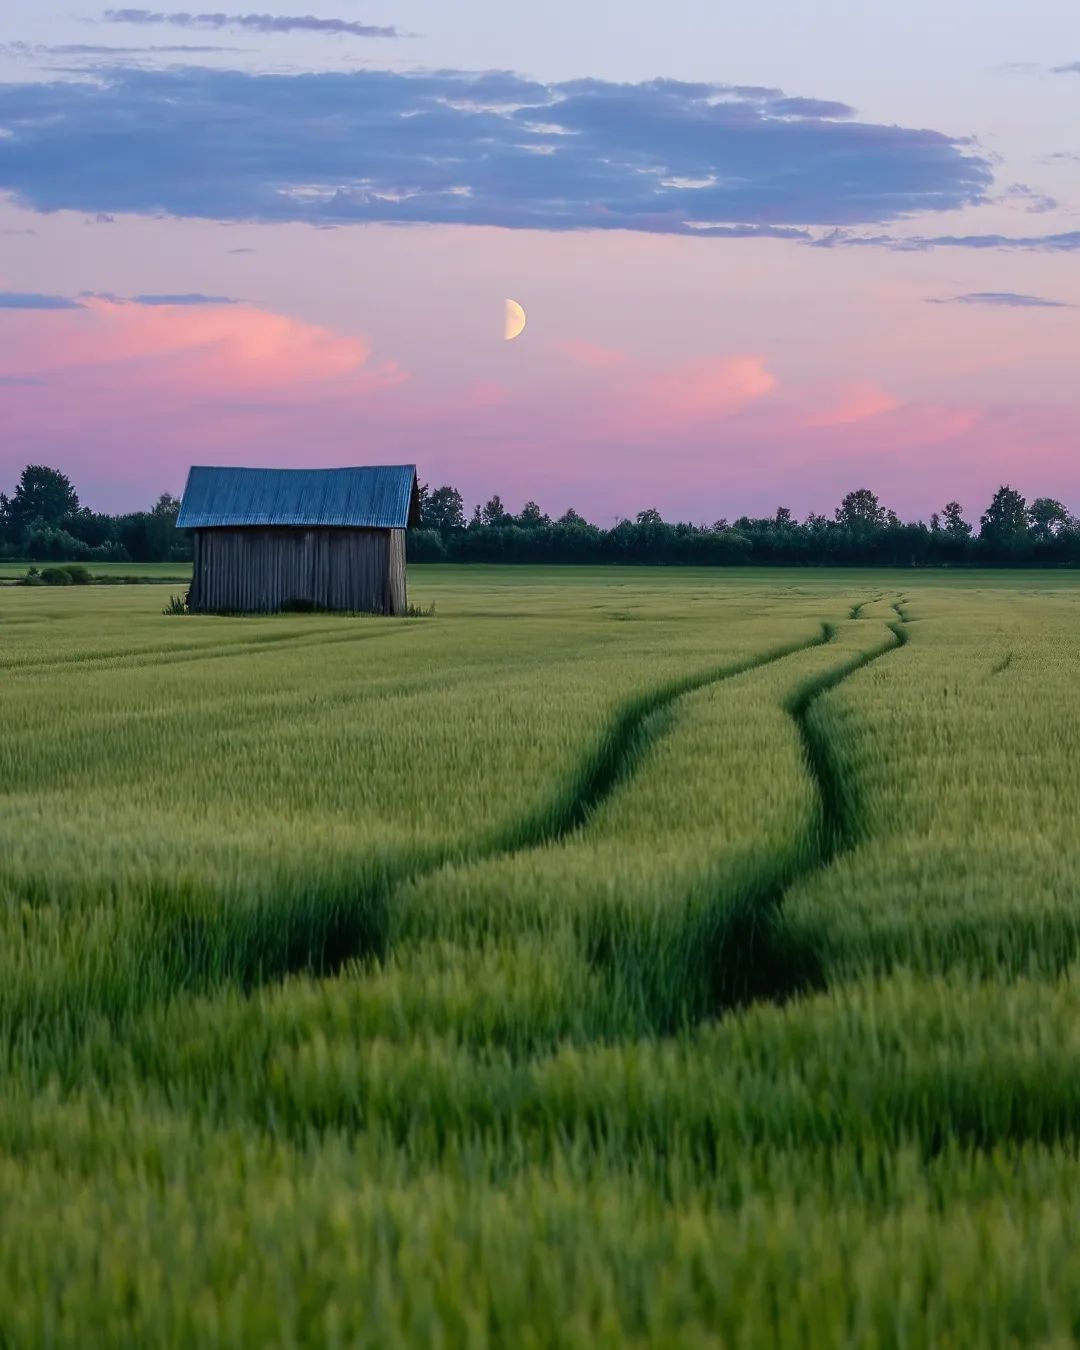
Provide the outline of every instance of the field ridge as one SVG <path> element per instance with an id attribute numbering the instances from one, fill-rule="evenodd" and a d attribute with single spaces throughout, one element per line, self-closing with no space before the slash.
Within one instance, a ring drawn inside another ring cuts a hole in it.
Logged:
<path id="1" fill-rule="evenodd" d="M 784 915 L 785 899 L 792 889 L 825 869 L 856 844 L 859 831 L 851 786 L 843 780 L 829 738 L 815 725 L 811 713 L 816 702 L 859 671 L 906 645 L 909 636 L 901 623 L 885 623 L 892 637 L 841 665 L 803 683 L 782 705 L 797 729 L 804 762 L 818 801 L 817 826 L 807 861 L 779 882 L 767 882 L 740 907 L 727 914 L 726 930 L 717 946 L 719 960 L 714 991 L 714 1012 L 717 1017 L 759 1002 L 784 1003 L 791 998 L 826 987 L 819 933 L 793 926 Z M 869 601 L 852 607 L 851 620 L 859 622 Z"/>

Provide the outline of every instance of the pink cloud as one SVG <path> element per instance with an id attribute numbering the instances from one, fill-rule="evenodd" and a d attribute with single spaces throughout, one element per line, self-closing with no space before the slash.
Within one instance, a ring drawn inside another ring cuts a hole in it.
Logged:
<path id="1" fill-rule="evenodd" d="M 11 481 L 25 462 L 48 459 L 109 501 L 122 492 L 125 502 L 181 486 L 190 461 L 214 457 L 226 462 L 306 463 L 314 455 L 331 464 L 373 457 L 357 444 L 356 428 L 369 404 L 409 378 L 394 361 L 373 361 L 369 342 L 251 306 L 143 306 L 92 300 L 85 309 L 45 313 L 14 311 L 0 314 L 0 402 L 4 429 L 0 466 L 3 481 Z M 331 446 L 320 450 L 320 428 L 333 425 Z"/>
<path id="2" fill-rule="evenodd" d="M 0 373 L 9 378 L 49 376 L 76 382 L 88 375 L 121 388 L 210 397 L 262 392 L 279 397 L 314 383 L 331 383 L 371 389 L 401 382 L 406 376 L 392 361 L 372 366 L 370 344 L 363 338 L 340 335 L 302 321 L 249 306 L 141 306 L 91 298 L 84 309 L 47 313 L 11 313 L 0 328 Z"/>
<path id="3" fill-rule="evenodd" d="M 565 414 L 572 411 L 594 436 L 626 442 L 644 438 L 654 443 L 657 430 L 689 427 L 726 419 L 773 393 L 780 381 L 759 355 L 708 355 L 657 369 L 632 359 L 626 352 L 574 338 L 556 342 L 555 347 L 586 380 L 570 387 L 560 404 Z"/>
<path id="4" fill-rule="evenodd" d="M 704 422 L 728 417 L 772 392 L 777 386 L 777 378 L 757 356 L 699 358 L 635 380 L 627 393 L 632 395 L 631 407 L 633 417 L 654 424 L 681 425 Z"/>
<path id="5" fill-rule="evenodd" d="M 629 358 L 626 352 L 616 348 L 607 347 L 584 340 L 571 338 L 561 340 L 554 344 L 555 350 L 570 359 L 574 364 L 593 370 L 608 369 L 626 364 Z"/>
<path id="6" fill-rule="evenodd" d="M 841 387 L 826 405 L 810 409 L 803 424 L 809 428 L 836 426 L 860 422 L 894 411 L 900 406 L 899 401 L 872 383 L 860 383 Z"/>

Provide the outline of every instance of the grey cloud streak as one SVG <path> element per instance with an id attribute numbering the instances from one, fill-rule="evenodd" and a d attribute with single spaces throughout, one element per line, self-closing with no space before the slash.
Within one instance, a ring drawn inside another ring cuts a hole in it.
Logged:
<path id="1" fill-rule="evenodd" d="M 985 305 L 1012 308 L 1030 308 L 1051 309 L 1074 308 L 1073 304 L 1063 301 L 1048 299 L 1024 293 L 1006 292 L 973 292 L 946 298 L 931 298 L 927 302 L 939 305 L 959 304 L 964 305 Z"/>
<path id="2" fill-rule="evenodd" d="M 988 234 L 925 236 L 898 236 L 887 234 L 864 235 L 837 228 L 812 240 L 812 246 L 822 248 L 873 247 L 905 252 L 924 252 L 939 248 L 966 248 L 976 250 L 990 250 L 1062 253 L 1080 252 L 1080 230 L 1042 235 L 1013 236 L 996 233 Z"/>
<path id="3" fill-rule="evenodd" d="M 239 303 L 235 298 L 217 295 L 208 295 L 200 293 L 144 294 L 126 297 L 108 293 L 85 291 L 77 297 L 78 301 L 89 299 L 99 299 L 115 304 L 130 304 L 147 307 L 176 306 L 184 307 L 195 306 L 216 306 L 233 305 Z"/>
<path id="4" fill-rule="evenodd" d="M 278 16 L 266 14 L 245 14 L 168 12 L 129 8 L 105 10 L 104 21 L 115 24 L 150 25 L 169 25 L 187 29 L 218 31 L 228 29 L 266 34 L 300 31 L 365 38 L 396 38 L 401 36 L 394 27 L 370 25 L 354 21 L 305 15 L 295 16 Z"/>
<path id="5" fill-rule="evenodd" d="M 224 52 L 235 52 L 235 48 L 216 45 L 171 44 L 167 45 L 151 45 L 139 47 L 98 44 L 31 44 L 23 42 L 0 43 L 0 51 L 3 55 L 30 59 L 44 57 L 102 57 L 139 56 L 157 54 L 206 54 Z"/>
<path id="6" fill-rule="evenodd" d="M 38 311 L 79 309 L 84 307 L 78 302 L 70 297 L 31 292 L 0 291 L 0 310 L 38 310 Z"/>
<path id="7" fill-rule="evenodd" d="M 239 303 L 235 298 L 197 293 L 161 294 L 147 294 L 125 297 L 105 293 L 89 291 L 80 292 L 78 296 L 71 296 L 34 292 L 5 291 L 0 291 L 0 310 L 70 311 L 86 308 L 85 301 L 95 299 L 107 301 L 116 304 L 131 304 L 150 307 L 163 306 L 233 305 Z"/>

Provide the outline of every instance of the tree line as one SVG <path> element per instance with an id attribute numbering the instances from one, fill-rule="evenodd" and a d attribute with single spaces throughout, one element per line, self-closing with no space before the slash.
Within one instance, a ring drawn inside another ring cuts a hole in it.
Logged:
<path id="1" fill-rule="evenodd" d="M 496 494 L 467 517 L 461 493 L 448 484 L 434 489 L 425 484 L 420 490 L 421 523 L 408 536 L 408 556 L 415 562 L 741 564 L 921 566 L 944 565 L 1080 565 L 1080 523 L 1059 500 L 1042 496 L 1030 502 L 1007 484 L 997 489 L 975 528 L 958 502 L 951 501 L 927 521 L 903 522 L 864 487 L 848 493 L 830 517 L 812 513 L 800 522 L 785 506 L 769 516 L 719 519 L 711 524 L 671 523 L 651 508 L 604 530 L 571 508 L 554 520 L 531 501 L 514 515 Z M 31 561 L 189 561 L 192 555 L 190 534 L 175 528 L 180 501 L 166 492 L 149 510 L 115 515 L 94 512 L 83 506 L 69 477 L 44 465 L 26 466 L 10 497 L 0 492 L 0 556 Z"/>
<path id="2" fill-rule="evenodd" d="M 162 494 L 149 510 L 115 515 L 95 512 L 81 505 L 78 495 L 67 475 L 42 465 L 26 466 L 10 497 L 0 492 L 0 556 L 28 561 L 111 562 L 190 561 L 192 554 L 190 535 L 175 528 L 180 502 L 170 494 Z"/>
<path id="3" fill-rule="evenodd" d="M 812 513 L 800 522 L 786 506 L 769 516 L 717 520 L 711 524 L 672 523 L 650 508 L 605 530 L 590 523 L 572 508 L 554 520 L 530 500 L 516 515 L 506 510 L 497 494 L 466 518 L 462 495 L 451 486 L 421 487 L 421 527 L 409 533 L 409 557 L 415 561 L 496 562 L 625 562 L 665 564 L 747 565 L 754 564 L 920 566 L 945 565 L 1080 565 L 1080 522 L 1058 500 L 1042 496 L 1030 502 L 1007 484 L 998 489 L 980 518 L 977 532 L 958 502 L 951 501 L 925 521 L 905 523 L 865 487 L 847 493 L 831 517 Z"/>

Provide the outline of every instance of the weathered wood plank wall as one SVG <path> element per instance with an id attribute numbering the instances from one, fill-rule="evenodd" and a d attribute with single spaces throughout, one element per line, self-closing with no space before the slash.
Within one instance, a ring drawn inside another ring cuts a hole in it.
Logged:
<path id="1" fill-rule="evenodd" d="M 406 565 L 406 530 L 393 528 L 390 532 L 389 547 L 389 576 L 390 614 L 405 614 L 407 607 Z"/>
<path id="2" fill-rule="evenodd" d="M 194 566 L 189 605 L 193 611 L 273 612 L 297 601 L 328 609 L 393 614 L 404 613 L 406 605 L 404 543 L 404 530 L 225 527 L 197 530 L 194 539 Z"/>

